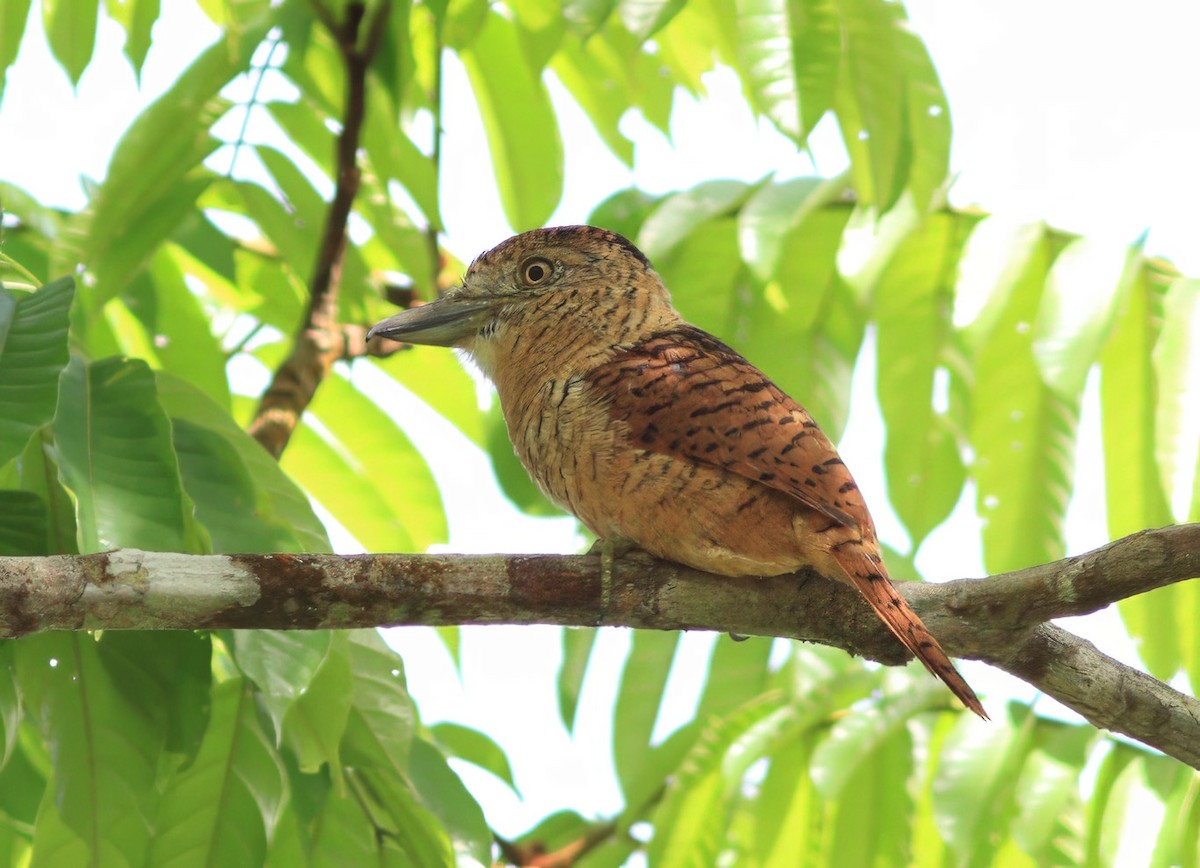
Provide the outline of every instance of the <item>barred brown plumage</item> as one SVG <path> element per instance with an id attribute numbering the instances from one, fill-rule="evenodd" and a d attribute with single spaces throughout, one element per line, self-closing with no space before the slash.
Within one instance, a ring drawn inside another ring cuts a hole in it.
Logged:
<path id="1" fill-rule="evenodd" d="M 780 575 L 807 566 L 856 588 L 899 640 L 971 710 L 986 719 L 982 705 L 933 636 L 892 585 L 882 560 L 873 522 L 856 483 L 831 442 L 805 409 L 732 348 L 683 320 L 670 303 L 670 295 L 644 255 L 622 236 L 590 226 L 540 229 L 511 238 L 475 259 L 460 285 L 432 303 L 395 315 L 370 332 L 399 340 L 462 348 L 495 384 L 517 456 L 548 497 L 573 513 L 601 539 L 627 539 L 656 556 L 724 575 Z"/>

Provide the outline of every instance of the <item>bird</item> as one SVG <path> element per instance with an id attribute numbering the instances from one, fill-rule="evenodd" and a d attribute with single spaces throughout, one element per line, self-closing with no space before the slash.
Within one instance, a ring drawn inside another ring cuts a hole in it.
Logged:
<path id="1" fill-rule="evenodd" d="M 402 311 L 375 325 L 367 334 L 404 342 L 460 349 L 495 386 L 513 446 L 524 467 L 549 499 L 577 517 L 599 539 L 637 547 L 656 557 L 726 576 L 776 576 L 808 567 L 855 588 L 901 643 L 971 711 L 987 720 L 982 704 L 937 641 L 890 581 L 868 506 L 835 446 L 805 409 L 733 348 L 685 320 L 672 305 L 670 293 L 646 256 L 622 234 L 585 225 L 535 229 L 512 237 L 475 258 L 459 284 L 431 302 Z"/>

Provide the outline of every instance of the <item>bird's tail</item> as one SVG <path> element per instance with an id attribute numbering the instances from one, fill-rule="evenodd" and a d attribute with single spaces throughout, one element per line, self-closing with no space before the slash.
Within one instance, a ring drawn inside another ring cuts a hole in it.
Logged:
<path id="1" fill-rule="evenodd" d="M 912 654 L 935 676 L 941 680 L 967 708 L 985 720 L 990 719 L 972 688 L 959 673 L 936 639 L 896 589 L 879 564 L 861 550 L 838 559 L 840 565 L 880 618 Z"/>

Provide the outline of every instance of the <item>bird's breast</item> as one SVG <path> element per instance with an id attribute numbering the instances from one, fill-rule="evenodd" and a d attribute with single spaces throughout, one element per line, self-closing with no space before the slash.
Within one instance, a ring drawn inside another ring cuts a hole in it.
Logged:
<path id="1" fill-rule="evenodd" d="M 615 532 L 615 523 L 620 510 L 609 495 L 612 490 L 616 439 L 607 408 L 579 374 L 544 377 L 537 383 L 497 382 L 508 431 L 516 453 L 532 478 L 553 502 L 575 515 L 597 535 L 608 536 Z"/>

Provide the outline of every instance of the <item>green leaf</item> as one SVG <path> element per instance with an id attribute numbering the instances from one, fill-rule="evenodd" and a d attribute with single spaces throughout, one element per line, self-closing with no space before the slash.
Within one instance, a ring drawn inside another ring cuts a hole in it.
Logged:
<path id="1" fill-rule="evenodd" d="M 309 99 L 313 100 L 322 115 L 333 118 L 343 118 L 345 105 L 345 65 L 334 35 L 325 26 L 319 26 L 311 9 L 304 9 L 300 3 L 283 8 L 288 13 L 280 17 L 281 32 L 288 47 L 281 65 L 282 70 Z M 344 4 L 341 12 L 331 10 L 335 18 L 346 16 Z"/>
<path id="2" fill-rule="evenodd" d="M 491 12 L 475 42 L 460 54 L 472 85 L 483 121 L 501 200 L 507 220 L 513 229 L 522 231 L 542 226 L 557 206 L 562 196 L 564 173 L 563 145 L 556 116 L 544 83 L 525 61 L 515 26 L 496 12 Z"/>
<path id="3" fill-rule="evenodd" d="M 393 500 L 371 484 L 358 491 L 346 485 L 346 480 L 358 477 L 360 472 L 351 457 L 335 443 L 330 442 L 303 422 L 294 432 L 280 464 L 287 474 L 298 482 L 306 493 L 337 518 L 340 523 L 354 534 L 354 539 L 368 551 L 410 551 L 414 549 L 403 522 L 395 516 Z"/>
<path id="4" fill-rule="evenodd" d="M 49 532 L 46 502 L 34 492 L 18 490 L 0 490 L 0 557 L 42 555 L 49 554 L 48 546 Z"/>
<path id="5" fill-rule="evenodd" d="M 1091 727 L 1067 725 L 1052 721 L 1039 721 L 1036 736 L 1038 746 L 1031 754 L 1018 781 L 1016 801 L 1019 807 L 1019 815 L 1013 825 L 1013 838 L 1022 849 L 1043 864 L 1053 861 L 1061 863 L 1065 854 L 1071 862 L 1078 864 L 1083 854 L 1083 842 L 1080 831 L 1085 819 L 1084 806 L 1079 787 L 1080 772 L 1087 761 L 1089 747 L 1098 739 Z"/>
<path id="6" fill-rule="evenodd" d="M 1200 461 L 1200 445 L 1193 436 L 1187 436 L 1186 420 L 1193 407 L 1189 405 L 1188 379 L 1200 364 L 1200 344 L 1196 326 L 1200 319 L 1200 278 L 1181 278 L 1171 282 L 1162 300 L 1162 328 L 1152 352 L 1152 364 L 1158 387 L 1159 404 L 1156 414 L 1156 453 L 1165 487 L 1173 491 L 1177 472 L 1181 468 L 1185 470 Z M 1193 501 L 1200 501 L 1200 489 L 1193 490 Z"/>
<path id="7" fill-rule="evenodd" d="M 1200 447 L 1188 419 L 1194 408 L 1194 382 L 1189 393 L 1188 377 L 1200 368 L 1200 342 L 1197 338 L 1197 325 L 1200 321 L 1200 280 L 1184 278 L 1172 282 L 1162 300 L 1162 326 L 1151 357 L 1157 388 L 1157 406 L 1155 414 L 1156 454 L 1161 479 L 1172 488 L 1179 477 L 1178 468 L 1196 467 L 1194 474 L 1184 474 L 1185 486 L 1189 475 L 1200 479 Z M 1121 601 L 1119 608 L 1131 633 L 1140 640 L 1139 652 L 1151 673 L 1168 681 L 1182 664 L 1194 685 L 1200 684 L 1200 630 L 1191 614 L 1200 603 L 1200 583 L 1187 582 L 1156 590 L 1152 593 Z M 1192 490 L 1193 503 L 1200 503 L 1199 487 Z M 1174 516 L 1168 511 L 1162 524 L 1170 523 Z M 1200 518 L 1193 509 L 1191 519 Z"/>
<path id="8" fill-rule="evenodd" d="M 756 699 L 706 727 L 667 785 L 666 793 L 654 816 L 655 835 L 650 844 L 647 856 L 650 864 L 668 866 L 709 865 L 718 863 L 716 857 L 727 835 L 729 806 L 749 768 L 774 744 L 780 728 L 791 722 L 791 709 L 785 704 L 782 692 L 776 691 Z"/>
<path id="9" fill-rule="evenodd" d="M 1081 393 L 1088 373 L 1108 338 L 1116 312 L 1128 293 L 1141 265 L 1141 250 L 1136 247 L 1127 249 L 1087 239 L 1074 239 L 1058 254 L 1048 272 L 1035 322 L 1032 351 L 1046 385 L 1065 398 L 1073 398 Z"/>
<path id="10" fill-rule="evenodd" d="M 642 223 L 636 239 L 640 247 L 650 259 L 656 262 L 667 257 L 682 242 L 701 225 L 715 218 L 735 212 L 757 189 L 741 181 L 727 180 L 704 181 L 689 190 L 667 197 Z"/>
<path id="11" fill-rule="evenodd" d="M 1078 419 L 1078 402 L 1066 401 L 1044 385 L 1032 353 L 1033 327 L 1052 252 L 1042 227 L 1023 228 L 1008 240 L 1011 245 L 1005 268 L 995 282 L 996 313 L 979 318 L 966 335 L 976 347 L 970 437 L 977 458 L 971 472 L 977 485 L 978 511 L 984 520 L 984 563 L 990 574 L 1063 557 L 1063 522 L 1072 479 L 1074 438 Z"/>
<path id="12" fill-rule="evenodd" d="M 766 689 L 769 674 L 768 665 L 774 640 L 762 637 L 747 637 L 735 642 L 730 636 L 717 636 L 709 662 L 707 676 L 695 716 L 696 720 L 703 723 L 716 716 L 721 716 L 746 703 Z"/>
<path id="13" fill-rule="evenodd" d="M 830 205 L 812 212 L 789 231 L 782 241 L 777 279 L 765 286 L 753 286 L 739 349 L 783 389 L 806 407 L 829 437 L 837 442 L 848 417 L 851 374 L 864 336 L 866 317 L 854 294 L 837 272 L 836 258 L 852 209 L 846 205 Z"/>
<path id="14" fill-rule="evenodd" d="M 283 195 L 281 204 L 270 197 L 274 208 L 276 237 L 280 237 L 279 228 L 287 226 L 281 249 L 297 274 L 304 276 L 305 282 L 310 283 L 315 270 L 318 249 L 324 241 L 322 221 L 308 220 L 301 215 L 323 214 L 327 206 L 311 181 L 292 160 L 276 149 L 260 145 L 254 149 Z M 348 320 L 368 318 L 363 303 L 367 280 L 367 273 L 357 246 L 349 243 L 344 250 L 338 287 L 339 313 Z"/>
<path id="15" fill-rule="evenodd" d="M 297 102 L 274 100 L 265 102 L 262 106 L 285 133 L 289 142 L 299 148 L 321 171 L 327 180 L 335 175 L 336 141 L 335 134 L 326 123 L 328 119 L 315 101 L 302 92 Z"/>
<path id="16" fill-rule="evenodd" d="M 29 15 L 32 0 L 0 0 L 0 101 L 2 101 L 5 87 L 7 69 L 16 60 Z"/>
<path id="17" fill-rule="evenodd" d="M 818 744 L 811 759 L 810 774 L 818 790 L 825 799 L 856 803 L 860 792 L 849 785 L 851 780 L 859 777 L 862 769 L 869 771 L 892 742 L 896 734 L 905 732 L 908 723 L 914 716 L 928 711 L 946 708 L 945 687 L 933 679 L 922 677 L 907 690 L 891 694 L 834 722 L 826 738 Z M 897 792 L 903 791 L 905 778 L 901 778 Z M 912 749 L 905 749 L 904 754 L 910 754 Z"/>
<path id="18" fill-rule="evenodd" d="M 205 213 L 197 210 L 184 219 L 171 237 L 182 268 L 208 286 L 215 283 L 228 285 L 230 290 L 237 277 L 235 258 L 237 247 L 235 241 L 216 228 Z"/>
<path id="19" fill-rule="evenodd" d="M 227 361 L 226 355 L 213 331 L 212 315 L 206 311 L 200 299 L 191 291 L 186 282 L 185 255 L 173 245 L 163 245 L 152 257 L 146 274 L 153 287 L 153 315 L 142 317 L 154 347 L 154 356 L 160 366 L 195 384 L 227 412 L 230 405 L 229 379 L 225 369 Z"/>
<path id="20" fill-rule="evenodd" d="M 7 466 L 15 478 L 8 484 L 37 496 L 41 506 L 34 508 L 41 510 L 45 518 L 46 535 L 41 541 L 39 550 L 28 554 L 78 554 L 75 507 L 70 492 L 61 484 L 61 473 L 54 458 L 49 427 L 45 427 L 31 440 L 22 454 Z"/>
<path id="21" fill-rule="evenodd" d="M 1167 366 L 1154 364 L 1161 357 L 1160 336 L 1164 328 L 1163 290 L 1144 270 L 1136 276 L 1116 321 L 1114 331 L 1100 358 L 1100 392 L 1108 534 L 1115 539 L 1145 528 L 1171 524 L 1174 517 L 1166 494 L 1163 462 L 1156 452 L 1163 410 L 1173 402 L 1160 399 L 1160 375 L 1173 378 L 1180 359 L 1173 357 Z M 1170 679 L 1181 664 L 1182 636 L 1190 631 L 1189 600 L 1191 588 L 1180 584 L 1120 601 L 1117 608 L 1131 636 L 1139 643 L 1139 653 L 1149 670 L 1160 678 Z"/>
<path id="22" fill-rule="evenodd" d="M 736 32 L 739 67 L 748 98 L 757 112 L 765 115 L 786 135 L 802 146 L 818 121 L 832 106 L 842 48 L 842 34 L 838 6 L 830 0 L 739 0 Z"/>
<path id="23" fill-rule="evenodd" d="M 771 754 L 769 767 L 755 803 L 755 823 L 754 848 L 763 868 L 788 868 L 794 864 L 797 853 L 815 854 L 819 845 L 819 821 L 823 812 L 823 805 L 808 773 L 808 764 L 815 738 L 811 733 L 790 742 Z"/>
<path id="24" fill-rule="evenodd" d="M 104 631 L 97 644 L 99 658 L 116 688 L 131 705 L 143 708 L 158 732 L 164 733 L 164 749 L 190 759 L 195 755 L 208 724 L 212 678 L 212 643 L 208 635 L 185 631 L 126 631 Z"/>
<path id="25" fill-rule="evenodd" d="M 595 207 L 587 219 L 589 224 L 615 231 L 629 239 L 638 238 L 641 226 L 660 201 L 660 197 L 651 194 L 634 187 L 630 187 L 612 194 Z"/>
<path id="26" fill-rule="evenodd" d="M 455 668 L 461 673 L 462 660 L 461 655 L 461 628 L 457 626 L 442 626 L 433 628 L 452 660 Z"/>
<path id="27" fill-rule="evenodd" d="M 297 865 L 329 865 L 352 864 L 405 865 L 418 864 L 404 860 L 390 836 L 374 824 L 374 818 L 365 810 L 361 797 L 356 798 L 349 793 L 341 795 L 324 788 L 314 805 L 311 816 L 300 814 L 297 796 L 300 788 L 295 777 L 291 776 L 292 810 L 285 811 L 272 838 L 267 868 L 286 868 Z M 289 852 L 284 845 L 289 833 L 294 837 L 294 852 Z"/>
<path id="28" fill-rule="evenodd" d="M 23 722 L 18 720 L 18 729 L 13 730 L 17 745 L 10 755 L 6 764 L 0 766 L 0 814 L 7 822 L 0 822 L 0 829 L 9 824 L 24 827 L 22 837 L 27 844 L 34 829 L 43 796 L 48 795 L 53 805 L 54 789 L 48 786 L 48 778 L 53 774 L 48 747 L 39 736 L 35 722 L 25 713 Z M 0 650 L 0 658 L 3 662 L 5 675 L 13 681 L 19 696 L 20 692 L 14 663 L 17 640 L 4 640 L 3 644 L 9 647 L 8 651 Z"/>
<path id="29" fill-rule="evenodd" d="M 1164 819 L 1158 831 L 1149 864 L 1155 868 L 1179 865 L 1195 865 L 1200 858 L 1200 810 L 1197 806 L 1197 789 L 1200 785 L 1194 771 L 1164 757 L 1146 757 L 1145 761 L 1149 786 L 1163 803 Z"/>
<path id="30" fill-rule="evenodd" d="M 95 44 L 96 26 L 100 0 L 43 0 L 42 6 L 43 24 L 51 51 L 56 60 L 68 75 L 73 85 L 77 85 L 92 56 Z"/>
<path id="31" fill-rule="evenodd" d="M 878 332 L 877 393 L 886 431 L 885 466 L 889 498 L 907 529 L 915 552 L 927 535 L 950 515 L 961 494 L 967 476 L 952 420 L 935 407 L 935 384 L 939 371 L 948 381 L 954 364 L 952 313 L 957 267 L 965 241 L 978 218 L 945 211 L 930 215 L 918 229 L 901 242 L 878 281 L 874 296 Z"/>
<path id="32" fill-rule="evenodd" d="M 195 505 L 195 517 L 206 529 L 211 539 L 213 552 L 262 552 L 295 551 L 303 548 L 292 528 L 286 525 L 280 517 L 271 513 L 265 497 L 261 497 L 254 479 L 233 445 L 216 431 L 183 419 L 172 419 L 173 444 L 179 461 L 184 488 Z"/>
<path id="33" fill-rule="evenodd" d="M 31 859 L 31 868 L 50 868 L 57 865 L 81 865 L 96 861 L 84 840 L 65 824 L 56 806 L 54 788 L 45 787 L 35 820 L 31 825 L 33 829 Z"/>
<path id="34" fill-rule="evenodd" d="M 433 159 L 422 152 L 394 120 L 394 110 L 386 93 L 373 87 L 368 90 L 368 106 L 363 132 L 363 143 L 366 152 L 382 181 L 395 180 L 401 184 L 433 229 L 442 228 L 438 189 L 438 169 Z"/>
<path id="35" fill-rule="evenodd" d="M 516 792 L 516 785 L 508 759 L 502 748 L 490 737 L 483 732 L 450 722 L 446 722 L 430 726 L 430 732 L 438 746 L 451 757 L 466 761 L 487 771 L 506 783 Z"/>
<path id="36" fill-rule="evenodd" d="M 414 792 L 418 794 L 425 807 L 435 815 L 449 834 L 459 864 L 470 864 L 469 859 L 480 865 L 490 864 L 492 835 L 480 807 L 437 749 L 422 739 L 415 739 L 412 744 L 409 769 L 409 775 Z"/>
<path id="37" fill-rule="evenodd" d="M 1091 797 L 1088 801 L 1085 835 L 1084 865 L 1092 866 L 1113 864 L 1119 847 L 1128 801 L 1140 769 L 1133 761 L 1141 756 L 1140 752 L 1115 740 L 1109 743 L 1110 750 L 1101 763 L 1096 775 Z"/>
<path id="38" fill-rule="evenodd" d="M 95 863 L 142 864 L 150 836 L 150 821 L 158 798 L 155 786 L 156 762 L 164 740 L 141 702 L 128 702 L 100 661 L 94 638 L 82 633 L 44 633 L 26 637 L 16 646 L 15 665 L 21 691 L 48 745 L 53 765 L 54 805 L 63 822 L 85 843 Z"/>
<path id="39" fill-rule="evenodd" d="M 686 0 L 618 0 L 617 12 L 624 26 L 641 42 L 646 41 L 668 24 L 685 5 Z"/>
<path id="40" fill-rule="evenodd" d="M 280 465 L 340 521 L 366 549 L 373 551 L 423 551 L 431 544 L 447 539 L 447 526 L 439 492 L 426 461 L 400 428 L 376 405 L 340 376 L 327 377 L 308 411 L 315 421 L 299 430 L 313 432 L 289 447 Z M 320 449 L 329 459 L 313 461 L 313 434 L 320 430 Z M 353 486 L 346 485 L 349 479 L 357 480 Z"/>
<path id="41" fill-rule="evenodd" d="M 398 103 L 402 101 L 415 70 L 414 41 L 411 24 L 412 0 L 399 0 L 388 14 L 384 34 L 372 63 L 372 70 L 387 89 L 393 101 Z"/>
<path id="42" fill-rule="evenodd" d="M 343 759 L 366 783 L 360 790 L 371 794 L 369 810 L 376 828 L 385 828 L 413 865 L 453 865 L 451 839 L 430 806 L 425 804 L 423 793 L 415 792 L 409 778 L 411 750 L 416 723 L 416 711 L 405 687 L 402 661 L 374 630 L 350 631 L 351 666 L 354 679 L 351 710 L 342 744 Z M 443 806 L 460 821 L 471 812 L 462 800 L 461 783 L 454 781 L 438 782 L 433 786 L 447 785 L 453 792 L 445 793 Z"/>
<path id="43" fill-rule="evenodd" d="M 744 310 L 743 300 L 747 293 L 744 278 L 745 270 L 738 251 L 736 220 L 730 216 L 720 216 L 699 224 L 668 252 L 655 258 L 655 267 L 671 294 L 673 303 L 689 321 L 717 335 L 732 339 L 740 330 L 739 314 Z"/>
<path id="44" fill-rule="evenodd" d="M 564 39 L 559 51 L 554 54 L 552 64 L 555 73 L 587 115 L 594 128 L 611 152 L 627 166 L 632 168 L 634 159 L 634 142 L 620 130 L 620 123 L 634 99 L 621 77 L 613 75 L 613 64 L 620 66 L 627 59 L 620 57 L 606 44 L 594 38 L 584 42 L 580 37 L 572 35 Z"/>
<path id="45" fill-rule="evenodd" d="M 448 0 L 447 9 L 443 32 L 447 46 L 459 53 L 474 41 L 486 18 L 489 7 L 487 0 Z"/>
<path id="46" fill-rule="evenodd" d="M 258 688 L 261 700 L 274 725 L 275 742 L 280 745 L 287 743 L 306 761 L 310 761 L 329 745 L 328 733 L 335 730 L 340 737 L 350 702 L 350 687 L 345 666 L 348 651 L 345 632 L 322 631 L 236 630 L 226 634 L 226 643 L 238 667 Z M 331 702 L 327 719 L 314 721 L 309 719 L 310 713 L 322 714 L 303 699 L 313 690 L 318 692 L 320 700 Z"/>
<path id="47" fill-rule="evenodd" d="M 126 37 L 124 52 L 132 65 L 136 75 L 140 78 L 142 67 L 151 42 L 151 31 L 160 14 L 160 0 L 105 0 L 105 10 L 109 17 L 117 21 L 125 29 Z"/>
<path id="48" fill-rule="evenodd" d="M 198 552 L 206 545 L 191 516 L 192 506 L 182 487 L 169 422 L 157 398 L 154 376 L 143 361 L 112 358 L 86 364 L 76 357 L 68 366 L 61 381 L 58 409 L 53 427 L 63 483 L 75 494 L 81 551 L 90 552 L 125 546 L 157 551 Z"/>
<path id="49" fill-rule="evenodd" d="M 1010 823 L 1019 810 L 1016 801 L 1017 781 L 1034 745 L 1035 721 L 1029 710 L 1010 705 L 1011 720 L 999 725 L 995 721 L 990 725 L 969 716 L 963 716 L 943 747 L 933 786 L 935 816 L 938 827 L 947 843 L 963 857 L 969 856 L 980 864 L 987 864 L 987 859 L 1004 839 Z"/>
<path id="50" fill-rule="evenodd" d="M 369 175 L 365 180 L 356 207 L 357 212 L 375 232 L 360 248 L 364 262 L 372 275 L 389 272 L 399 272 L 408 276 L 420 297 L 433 297 L 436 293 L 436 273 L 440 266 L 437 252 L 433 249 L 428 231 L 415 225 L 396 199 L 385 192 L 386 188 Z"/>
<path id="51" fill-rule="evenodd" d="M 585 38 L 594 34 L 598 31 L 616 8 L 618 0 L 565 0 L 562 4 L 562 15 L 572 30 Z"/>
<path id="52" fill-rule="evenodd" d="M 103 284 L 93 296 L 96 306 L 123 288 L 126 276 L 193 210 L 194 200 L 208 180 L 203 175 L 187 177 L 219 144 L 207 131 L 229 106 L 218 94 L 234 77 L 248 69 L 253 52 L 273 23 L 269 15 L 258 19 L 253 25 L 217 42 L 197 58 L 164 94 L 138 116 L 116 145 L 103 182 L 93 195 L 88 209 L 69 221 L 70 237 L 77 240 L 63 247 L 62 257 L 67 268 L 77 262 L 89 264 Z M 80 15 L 76 4 L 60 3 L 73 16 Z"/>
<path id="53" fill-rule="evenodd" d="M 777 277 L 784 241 L 788 234 L 815 209 L 829 204 L 846 190 L 845 179 L 823 179 L 802 177 L 782 182 L 769 181 L 758 188 L 743 205 L 738 214 L 738 240 L 741 256 L 759 280 L 767 282 Z"/>
<path id="54" fill-rule="evenodd" d="M 343 741 L 343 748 L 346 764 L 367 764 L 389 766 L 394 773 L 402 774 L 408 766 L 409 750 L 417 722 L 416 710 L 406 688 L 403 663 L 399 655 L 385 643 L 376 630 L 355 630 L 349 632 L 352 681 L 351 711 Z"/>
<path id="55" fill-rule="evenodd" d="M 179 455 L 184 485 L 196 503 L 198 520 L 214 527 L 213 545 L 217 551 L 331 551 L 327 534 L 302 491 L 271 457 L 220 407 L 191 384 L 164 372 L 157 372 L 156 381 L 159 399 L 172 421 L 176 449 Z M 217 517 L 211 513 L 222 508 L 221 497 L 230 497 L 233 484 L 245 499 L 253 493 L 253 503 L 243 500 L 224 504 L 228 514 Z M 198 475 L 211 472 L 230 474 L 220 485 L 212 486 L 212 480 Z M 250 548 L 234 548 L 234 544 L 249 544 Z"/>
<path id="56" fill-rule="evenodd" d="M 736 36 L 738 32 L 736 4 L 733 0 L 694 0 L 686 4 L 670 24 L 656 35 L 655 40 L 659 49 L 658 57 L 667 70 L 669 79 L 686 89 L 692 96 L 701 97 L 705 92 L 703 76 L 713 69 L 716 61 L 737 68 Z"/>
<path id="57" fill-rule="evenodd" d="M 578 706 L 583 680 L 589 664 L 597 633 L 596 628 L 563 628 L 561 637 L 562 647 L 562 661 L 557 678 L 557 693 L 560 716 L 564 726 L 568 732 L 572 732 Z"/>
<path id="58" fill-rule="evenodd" d="M 243 679 L 231 678 L 213 687 L 211 718 L 193 765 L 172 778 L 163 794 L 155 820 L 155 837 L 151 843 L 148 864 L 262 865 L 268 840 L 283 801 L 283 770 L 258 722 L 253 693 Z"/>
<path id="59" fill-rule="evenodd" d="M 906 787 L 913 768 L 913 746 L 911 737 L 905 728 L 889 729 L 869 762 L 858 765 L 854 774 L 845 782 L 845 795 L 837 801 L 828 848 L 837 861 L 845 860 L 844 864 L 907 866 L 912 834 L 909 819 L 913 802 Z M 871 830 L 871 834 L 864 834 L 865 829 Z"/>
<path id="60" fill-rule="evenodd" d="M 341 788 L 342 765 L 339 746 L 347 725 L 351 704 L 353 681 L 349 655 L 348 632 L 335 630 L 331 635 L 329 646 L 307 686 L 288 707 L 282 721 L 281 740 L 295 753 L 300 770 L 311 774 L 327 763 L 337 790 Z"/>
<path id="61" fill-rule="evenodd" d="M 382 829 L 387 841 L 399 848 L 404 856 L 395 864 L 436 868 L 441 865 L 450 868 L 466 861 L 455 857 L 456 844 L 439 816 L 425 804 L 422 796 L 407 779 L 390 773 L 383 775 L 371 770 L 364 770 L 360 775 L 365 784 L 362 789 L 370 793 L 366 809 L 371 812 L 372 822 L 377 829 Z M 437 794 L 451 805 L 450 811 L 463 804 L 461 800 L 462 792 L 456 789 L 453 793 Z M 340 860 L 340 853 L 331 861 L 335 863 Z M 460 844 L 467 844 L 466 839 L 460 839 Z M 427 750 L 437 753 L 433 748 L 426 746 Z M 446 783 L 439 780 L 435 785 Z"/>
<path id="62" fill-rule="evenodd" d="M 12 640 L 2 640 L 0 644 L 0 770 L 4 769 L 12 755 L 17 742 L 19 728 L 23 715 L 23 708 L 13 662 L 15 645 Z M 0 810 L 8 807 L 0 804 Z"/>
<path id="63" fill-rule="evenodd" d="M 51 420 L 57 399 L 59 377 L 68 360 L 67 333 L 70 307 L 74 296 L 74 281 L 67 276 L 48 284 L 31 294 L 16 294 L 0 289 L 0 465 L 5 464 L 24 449 L 34 431 Z"/>
<path id="64" fill-rule="evenodd" d="M 1156 455 L 1158 379 L 1151 355 L 1162 328 L 1163 287 L 1154 285 L 1143 270 L 1135 279 L 1116 321 L 1113 333 L 1100 357 L 1100 394 L 1108 533 L 1115 539 L 1147 527 L 1159 527 L 1171 522 L 1171 513 Z"/>
<path id="65" fill-rule="evenodd" d="M 950 130 L 948 106 L 928 54 L 909 24 L 902 5 L 881 0 L 844 0 L 839 7 L 842 23 L 842 60 L 834 104 L 851 162 L 851 169 L 861 200 L 873 204 L 879 213 L 888 211 L 908 186 L 919 209 L 924 209 L 945 178 L 948 167 Z"/>
<path id="66" fill-rule="evenodd" d="M 632 634 L 631 648 L 625 663 L 615 704 L 613 722 L 613 752 L 618 781 L 624 793 L 628 796 L 631 782 L 635 780 L 648 752 L 663 693 L 680 638 L 676 633 L 636 629 Z"/>
<path id="67" fill-rule="evenodd" d="M 898 36 L 901 51 L 909 70 L 905 105 L 908 129 L 912 142 L 913 154 L 907 180 L 907 187 L 918 210 L 937 205 L 948 184 L 952 126 L 948 101 L 926 47 L 906 20 Z"/>
<path id="68" fill-rule="evenodd" d="M 466 370 L 456 355 L 438 347 L 414 346 L 387 359 L 372 362 L 452 424 L 470 440 L 480 446 L 484 445 L 486 422 L 480 410 L 476 382 Z"/>

